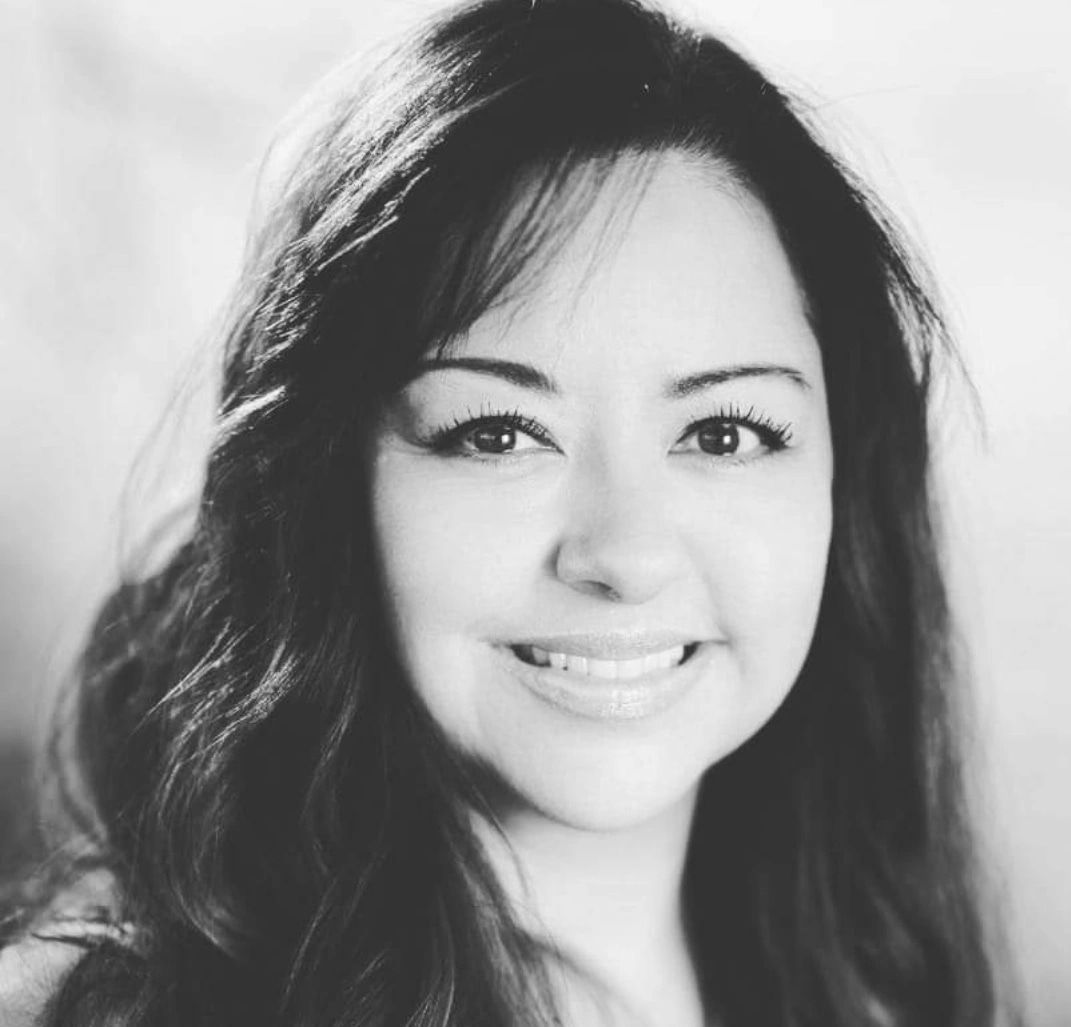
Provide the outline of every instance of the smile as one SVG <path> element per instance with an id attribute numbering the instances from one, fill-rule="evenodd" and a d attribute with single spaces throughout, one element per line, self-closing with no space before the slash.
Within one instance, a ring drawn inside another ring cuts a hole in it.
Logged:
<path id="1" fill-rule="evenodd" d="M 652 633 L 590 633 L 534 638 L 500 647 L 507 658 L 506 668 L 534 697 L 571 716 L 604 722 L 645 720 L 676 704 L 705 673 L 720 646 L 687 639 L 675 631 Z"/>
<path id="2" fill-rule="evenodd" d="M 661 650 L 625 659 L 608 659 L 563 652 L 545 648 L 532 644 L 524 644 L 511 647 L 516 656 L 524 662 L 535 667 L 548 667 L 571 675 L 608 680 L 631 680 L 679 666 L 694 653 L 698 643 L 672 645 Z"/>

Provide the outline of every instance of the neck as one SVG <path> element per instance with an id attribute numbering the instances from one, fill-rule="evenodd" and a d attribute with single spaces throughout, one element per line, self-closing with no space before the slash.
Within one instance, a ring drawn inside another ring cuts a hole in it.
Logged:
<path id="1" fill-rule="evenodd" d="M 539 937 L 544 938 L 608 988 L 609 992 L 633 1017 L 597 1021 L 581 1007 L 591 1005 L 589 991 L 572 980 L 563 983 L 562 1005 L 568 1025 L 596 1022 L 702 1024 L 701 1007 L 683 922 L 681 892 L 685 860 L 695 802 L 694 792 L 647 822 L 622 829 L 597 831 L 568 826 L 530 810 L 514 810 L 499 819 L 503 838 L 484 825 L 481 831 L 493 867 L 522 925 Z"/>

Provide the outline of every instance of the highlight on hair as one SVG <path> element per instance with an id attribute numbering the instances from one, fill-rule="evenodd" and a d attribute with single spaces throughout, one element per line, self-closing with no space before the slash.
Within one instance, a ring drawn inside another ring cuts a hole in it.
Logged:
<path id="1" fill-rule="evenodd" d="M 823 356 L 835 453 L 834 532 L 824 597 L 812 649 L 788 701 L 753 739 L 705 775 L 685 872 L 689 929 L 707 1004 L 724 1027 L 984 1027 L 997 1013 L 959 772 L 955 668 L 930 495 L 926 408 L 932 367 L 948 343 L 924 278 L 882 208 L 814 136 L 804 111 L 726 44 L 632 0 L 484 0 L 438 17 L 360 84 L 347 88 L 307 143 L 254 243 L 227 333 L 218 421 L 194 529 L 160 571 L 125 581 L 102 608 L 83 658 L 67 765 L 72 823 L 115 885 L 114 921 L 136 925 L 128 939 L 95 937 L 51 1003 L 50 1024 L 531 1026 L 555 1022 L 547 945 L 519 929 L 472 832 L 470 811 L 485 809 L 476 778 L 436 729 L 400 673 L 381 613 L 369 519 L 365 453 L 375 415 L 425 352 L 448 343 L 491 306 L 524 293 L 626 158 L 642 170 L 671 150 L 705 162 L 767 206 L 798 279 Z"/>

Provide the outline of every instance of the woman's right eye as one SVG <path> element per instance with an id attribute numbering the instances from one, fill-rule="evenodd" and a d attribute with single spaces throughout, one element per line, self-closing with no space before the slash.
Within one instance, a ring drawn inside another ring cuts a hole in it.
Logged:
<path id="1" fill-rule="evenodd" d="M 522 445 L 524 441 L 535 442 L 511 424 L 503 422 L 478 425 L 464 433 L 458 441 L 466 449 L 476 453 L 495 455 L 500 455 L 534 447 Z"/>
<path id="2" fill-rule="evenodd" d="M 487 414 L 465 420 L 458 420 L 434 433 L 430 446 L 437 453 L 475 458 L 491 458 L 547 449 L 557 450 L 548 433 L 536 422 L 517 413 L 503 414 Z"/>

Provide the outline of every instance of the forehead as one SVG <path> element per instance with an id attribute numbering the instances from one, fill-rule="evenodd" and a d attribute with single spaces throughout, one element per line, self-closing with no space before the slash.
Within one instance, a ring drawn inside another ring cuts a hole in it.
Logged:
<path id="1" fill-rule="evenodd" d="M 685 371 L 715 363 L 741 363 L 754 360 L 796 364 L 820 377 L 820 354 L 805 313 L 805 304 L 772 220 L 761 203 L 711 163 L 677 153 L 659 155 L 645 175 L 625 166 L 610 175 L 576 230 L 520 294 L 489 310 L 449 347 L 453 355 L 521 360 L 570 375 Z"/>

